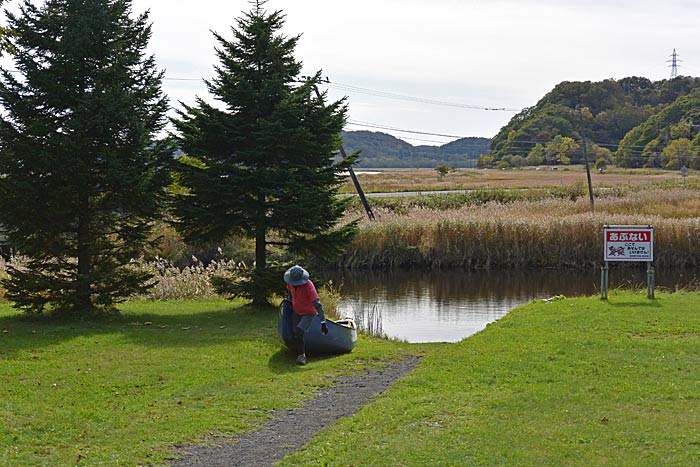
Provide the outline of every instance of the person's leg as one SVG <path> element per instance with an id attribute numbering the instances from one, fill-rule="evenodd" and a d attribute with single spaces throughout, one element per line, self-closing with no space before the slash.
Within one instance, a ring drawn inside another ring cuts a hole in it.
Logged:
<path id="1" fill-rule="evenodd" d="M 295 326 L 294 331 L 294 337 L 296 344 L 297 355 L 305 354 L 304 335 L 305 331 L 301 328 L 299 326 Z"/>
<path id="2" fill-rule="evenodd" d="M 294 335 L 297 346 L 297 363 L 301 365 L 307 364 L 306 363 L 304 335 L 309 328 L 312 322 L 313 316 L 307 315 L 300 316 L 295 314 L 295 320 Z"/>

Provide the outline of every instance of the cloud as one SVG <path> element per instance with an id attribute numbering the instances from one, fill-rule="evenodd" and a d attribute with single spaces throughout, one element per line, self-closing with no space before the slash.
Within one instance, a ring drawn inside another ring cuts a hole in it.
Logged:
<path id="1" fill-rule="evenodd" d="M 650 0 L 590 1 L 558 0 L 358 0 L 351 2 L 308 0 L 289 2 L 270 0 L 268 10 L 283 9 L 287 20 L 283 33 L 290 35 L 303 34 L 295 56 L 305 64 L 306 75 L 320 69 L 333 80 L 353 85 L 429 98 L 458 100 L 467 103 L 499 104 L 509 107 L 532 105 L 562 80 L 597 80 L 635 75 L 657 80 L 670 76 L 665 61 L 675 46 L 683 59 L 681 73 L 700 72 L 700 47 L 697 43 L 696 6 L 687 0 L 660 3 Z M 154 31 L 151 49 L 168 74 L 179 77 L 211 77 L 215 61 L 212 29 L 230 38 L 230 28 L 242 11 L 248 11 L 251 5 L 245 0 L 224 2 L 211 0 L 134 0 L 134 10 L 140 11 L 150 8 Z M 451 132 L 463 133 L 454 125 L 461 124 L 466 132 L 473 128 L 490 137 L 509 120 L 509 115 L 495 116 L 463 111 L 460 116 L 437 108 L 407 113 L 400 102 L 350 94 L 351 117 L 393 126 L 431 125 L 431 131 L 443 126 Z M 166 90 L 186 101 L 187 87 L 166 82 Z M 203 85 L 191 85 L 193 91 L 206 96 Z M 429 123 L 414 116 L 431 114 Z"/>

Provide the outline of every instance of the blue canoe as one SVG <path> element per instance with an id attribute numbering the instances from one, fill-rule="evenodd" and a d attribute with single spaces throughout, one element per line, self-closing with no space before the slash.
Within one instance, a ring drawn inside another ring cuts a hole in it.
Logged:
<path id="1" fill-rule="evenodd" d="M 315 316 L 310 328 L 305 335 L 305 348 L 307 353 L 316 354 L 338 354 L 351 352 L 357 340 L 357 329 L 355 323 L 352 319 L 346 319 L 338 321 L 327 320 L 328 334 L 324 336 L 321 331 L 320 318 Z M 284 300 L 280 306 L 280 313 L 278 323 L 278 333 L 288 348 L 295 350 L 296 346 L 293 337 L 293 332 L 292 309 L 291 304 L 288 300 Z"/>

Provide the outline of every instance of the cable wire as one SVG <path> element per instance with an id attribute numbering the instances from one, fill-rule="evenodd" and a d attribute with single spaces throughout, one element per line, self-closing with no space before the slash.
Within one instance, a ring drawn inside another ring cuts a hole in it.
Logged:
<path id="1" fill-rule="evenodd" d="M 365 94 L 378 97 L 435 105 L 477 110 L 494 111 L 520 112 L 523 108 L 491 107 L 482 105 L 468 104 L 440 100 L 429 98 L 418 97 L 390 92 L 375 90 L 367 88 L 334 82 L 327 79 L 319 81 L 320 83 L 334 89 Z"/>

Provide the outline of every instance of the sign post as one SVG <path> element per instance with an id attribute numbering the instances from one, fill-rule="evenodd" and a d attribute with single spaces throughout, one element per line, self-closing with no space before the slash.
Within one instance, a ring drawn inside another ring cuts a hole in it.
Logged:
<path id="1" fill-rule="evenodd" d="M 653 256 L 654 235 L 653 226 L 604 226 L 604 265 L 601 271 L 601 299 L 607 299 L 609 287 L 609 261 L 634 262 L 647 262 L 647 295 L 649 299 L 654 299 L 654 279 Z"/>

